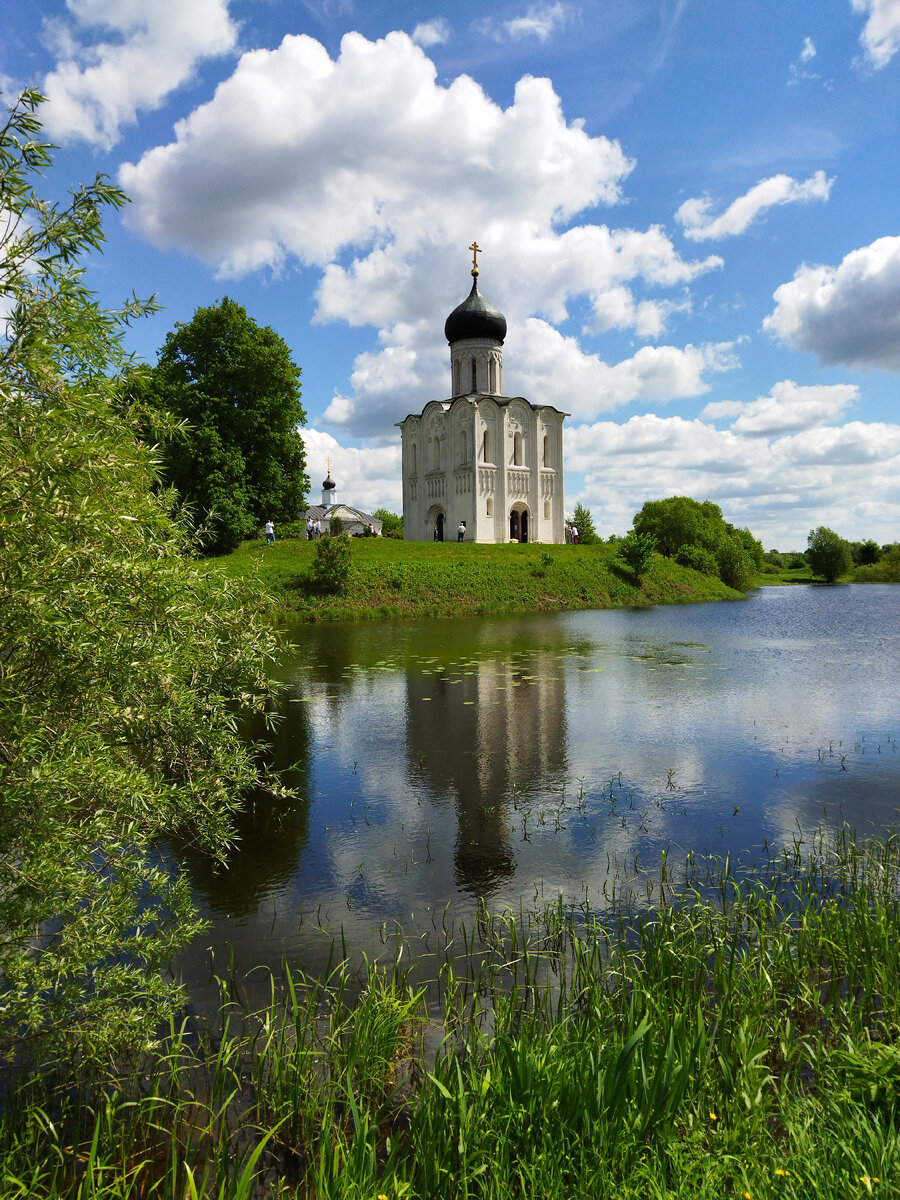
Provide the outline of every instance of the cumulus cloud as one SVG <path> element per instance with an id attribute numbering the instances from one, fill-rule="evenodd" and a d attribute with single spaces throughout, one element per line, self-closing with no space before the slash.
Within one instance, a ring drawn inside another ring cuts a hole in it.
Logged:
<path id="1" fill-rule="evenodd" d="M 419 45 L 425 47 L 446 43 L 450 39 L 451 33 L 449 24 L 446 19 L 439 17 L 418 24 L 411 35 L 414 42 Z"/>
<path id="2" fill-rule="evenodd" d="M 480 19 L 474 23 L 474 27 L 482 34 L 493 38 L 498 41 L 508 40 L 517 41 L 527 38 L 536 38 L 541 41 L 547 41 L 555 31 L 565 26 L 575 15 L 573 8 L 566 4 L 558 2 L 532 5 L 524 15 L 505 20 L 489 17 Z"/>
<path id="3" fill-rule="evenodd" d="M 49 134 L 62 140 L 81 139 L 108 149 L 119 140 L 121 125 L 136 122 L 138 110 L 158 109 L 168 95 L 190 78 L 201 60 L 229 53 L 235 46 L 238 31 L 228 12 L 228 0 L 156 0 L 151 4 L 119 0 L 66 0 L 71 21 L 46 23 L 45 29 L 60 59 L 43 84 L 48 101 L 41 114 Z M 108 40 L 97 40 L 99 30 L 107 35 Z M 79 41 L 86 34 L 91 42 Z"/>
<path id="4" fill-rule="evenodd" d="M 714 402 L 706 406 L 700 416 L 713 420 L 736 417 L 732 427 L 734 432 L 758 436 L 766 436 L 815 428 L 840 417 L 848 407 L 859 400 L 858 386 L 846 384 L 801 386 L 789 379 L 774 384 L 769 394 L 748 403 L 729 401 Z"/>
<path id="5" fill-rule="evenodd" d="M 719 430 L 704 420 L 636 414 L 624 423 L 602 421 L 565 430 L 566 472 L 584 472 L 580 498 L 589 506 L 601 533 L 624 532 L 645 500 L 680 494 L 717 502 L 730 522 L 748 527 L 769 546 L 804 548 L 808 529 L 823 522 L 849 537 L 890 536 L 895 523 L 900 463 L 900 426 L 874 422 L 815 428 L 782 437 L 745 436 L 733 429 Z"/>
<path id="6" fill-rule="evenodd" d="M 475 233 L 483 247 L 481 290 L 507 314 L 512 330 L 534 315 L 557 324 L 568 317 L 574 299 L 591 330 L 633 329 L 642 337 L 660 338 L 672 314 L 690 306 L 685 288 L 702 273 L 722 266 L 719 256 L 684 260 L 662 229 L 619 229 L 574 219 L 599 205 L 616 203 L 632 164 L 616 141 L 588 134 L 579 120 L 567 122 L 550 81 L 526 76 L 517 83 L 512 104 L 502 109 L 465 75 L 439 87 L 434 65 L 408 35 L 396 32 L 375 43 L 348 33 L 336 60 L 313 38 L 291 35 L 276 49 L 246 53 L 212 100 L 176 126 L 176 139 L 122 168 L 119 179 L 135 201 L 127 218 L 132 227 L 155 244 L 190 251 L 225 274 L 284 268 L 293 261 L 320 269 L 316 319 L 377 327 L 381 347 L 358 357 L 352 379 L 354 395 L 335 397 L 327 412 L 328 423 L 370 434 L 376 419 L 391 423 L 444 386 L 446 349 L 439 334 L 447 312 L 467 291 L 468 245 Z M 689 353 L 663 347 L 645 356 L 631 389 L 639 395 L 659 369 L 657 360 Z M 683 376 L 695 381 L 712 363 L 693 349 Z M 612 395 L 625 395 L 630 387 L 618 383 Z"/>
<path id="7" fill-rule="evenodd" d="M 803 182 L 798 182 L 788 175 L 780 174 L 760 181 L 746 193 L 737 199 L 719 216 L 711 217 L 713 202 L 709 197 L 692 198 L 685 201 L 676 212 L 676 219 L 684 228 L 684 235 L 691 240 L 717 240 L 743 233 L 760 215 L 773 206 L 813 200 L 827 200 L 834 180 L 826 177 L 821 170 Z"/>
<path id="8" fill-rule="evenodd" d="M 883 237 L 870 244 L 847 254 L 839 266 L 801 266 L 791 281 L 780 286 L 774 293 L 776 308 L 763 322 L 764 327 L 792 348 L 814 353 L 823 364 L 852 366 L 864 370 L 879 368 L 890 371 L 900 371 L 900 237 Z"/>
<path id="9" fill-rule="evenodd" d="M 550 404 L 581 422 L 636 401 L 663 403 L 669 400 L 701 395 L 709 391 L 709 375 L 731 369 L 738 364 L 731 343 L 678 347 L 668 345 L 640 347 L 632 357 L 611 365 L 597 355 L 585 352 L 574 337 L 566 336 L 542 319 L 530 318 L 511 329 L 504 348 L 503 390 L 506 395 L 523 395 L 535 402 Z M 445 344 L 424 321 L 419 327 L 403 325 L 390 332 L 390 343 L 378 351 L 359 354 L 351 377 L 353 396 L 336 395 L 322 418 L 323 424 L 373 438 L 395 436 L 392 425 L 431 400 L 450 395 L 449 353 Z"/>
<path id="10" fill-rule="evenodd" d="M 900 0 L 851 0 L 854 11 L 867 15 L 867 20 L 861 35 L 860 40 L 867 63 L 876 70 L 884 67 L 900 48 Z"/>

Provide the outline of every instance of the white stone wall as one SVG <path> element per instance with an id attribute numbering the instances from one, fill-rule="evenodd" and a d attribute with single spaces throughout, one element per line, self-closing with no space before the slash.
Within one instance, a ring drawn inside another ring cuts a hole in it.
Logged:
<path id="1" fill-rule="evenodd" d="M 528 542 L 564 542 L 562 435 L 563 414 L 549 407 L 536 408 L 524 399 L 461 395 L 452 401 L 430 402 L 419 416 L 412 415 L 400 424 L 402 439 L 404 537 L 408 540 L 430 540 L 439 515 L 443 517 L 444 541 L 455 541 L 459 521 L 466 520 L 467 540 L 490 543 L 509 542 L 511 513 L 517 512 L 520 531 L 524 513 Z"/>

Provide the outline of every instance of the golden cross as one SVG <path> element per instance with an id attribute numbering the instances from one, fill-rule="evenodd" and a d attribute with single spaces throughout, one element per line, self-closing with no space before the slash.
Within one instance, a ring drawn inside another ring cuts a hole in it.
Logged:
<path id="1" fill-rule="evenodd" d="M 479 273 L 477 259 L 477 254 L 482 250 L 478 245 L 477 241 L 474 241 L 468 248 L 473 251 L 473 264 L 472 275 L 476 277 Z"/>

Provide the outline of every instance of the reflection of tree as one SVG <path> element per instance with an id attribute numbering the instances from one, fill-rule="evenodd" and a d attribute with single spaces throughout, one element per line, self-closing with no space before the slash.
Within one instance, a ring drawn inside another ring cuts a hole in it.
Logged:
<path id="1" fill-rule="evenodd" d="M 526 659 L 481 662 L 467 674 L 460 668 L 435 671 L 431 676 L 411 671 L 407 677 L 408 740 L 409 769 L 414 781 L 424 776 L 433 793 L 455 797 L 458 825 L 455 853 L 456 879 L 461 890 L 484 896 L 515 870 L 508 820 L 512 789 L 527 790 L 533 781 L 564 768 L 566 757 L 564 685 L 554 654 L 546 650 Z"/>
<path id="2" fill-rule="evenodd" d="M 189 845 L 178 847 L 179 856 L 187 869 L 194 889 L 209 912 L 226 914 L 239 918 L 252 914 L 263 899 L 284 887 L 298 872 L 300 857 L 308 839 L 308 764 L 310 748 L 310 732 L 307 712 L 303 703 L 289 703 L 289 692 L 282 707 L 283 717 L 272 732 L 260 727 L 248 733 L 270 742 L 261 764 L 278 773 L 282 781 L 294 794 L 289 797 L 274 796 L 268 791 L 260 789 L 247 796 L 235 819 L 237 842 L 223 866 Z"/>

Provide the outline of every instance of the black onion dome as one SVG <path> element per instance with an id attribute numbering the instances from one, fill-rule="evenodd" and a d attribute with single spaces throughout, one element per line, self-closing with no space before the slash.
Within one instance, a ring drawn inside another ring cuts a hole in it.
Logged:
<path id="1" fill-rule="evenodd" d="M 329 472 L 326 479 L 322 484 L 322 488 L 330 491 L 336 487 L 336 483 L 332 480 Z"/>
<path id="2" fill-rule="evenodd" d="M 476 278 L 470 293 L 466 300 L 451 312 L 445 323 L 445 336 L 450 344 L 460 340 L 472 338 L 485 338 L 503 343 L 507 330 L 507 322 L 502 313 L 479 293 Z"/>

